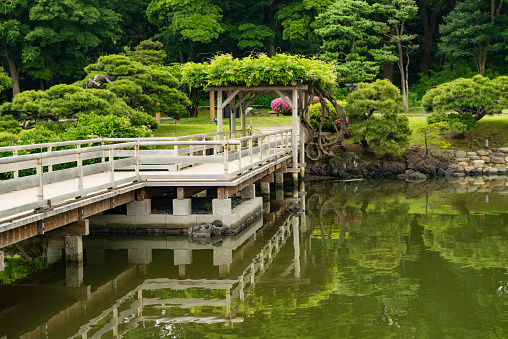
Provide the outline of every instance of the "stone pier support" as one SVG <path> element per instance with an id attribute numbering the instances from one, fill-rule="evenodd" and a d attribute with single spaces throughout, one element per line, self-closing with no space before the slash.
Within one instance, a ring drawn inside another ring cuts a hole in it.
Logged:
<path id="1" fill-rule="evenodd" d="M 174 250 L 174 265 L 175 265 L 179 266 L 179 274 L 180 278 L 185 276 L 186 266 L 192 263 L 193 258 L 192 254 L 192 250 Z"/>
<path id="2" fill-rule="evenodd" d="M 281 186 L 284 182 L 284 174 L 282 173 L 275 173 L 275 183 L 277 184 L 281 184 Z"/>
<path id="3" fill-rule="evenodd" d="M 268 182 L 261 182 L 260 185 L 261 193 L 264 195 L 269 195 L 270 193 L 270 183 Z"/>
<path id="4" fill-rule="evenodd" d="M 224 199 L 213 199 L 212 202 L 212 207 L 213 215 L 230 215 L 232 212 L 231 198 L 228 198 Z"/>
<path id="5" fill-rule="evenodd" d="M 81 287 L 83 284 L 84 273 L 83 268 L 83 261 L 77 261 L 79 262 L 74 261 L 76 262 L 67 262 L 66 265 L 66 286 L 73 287 Z"/>
<path id="6" fill-rule="evenodd" d="M 139 200 L 133 201 L 127 204 L 127 215 L 132 216 L 143 216 L 150 215 L 151 213 L 151 199 L 145 199 L 143 200 Z"/>
<path id="7" fill-rule="evenodd" d="M 65 262 L 83 262 L 83 247 L 82 236 L 65 236 Z"/>
<path id="8" fill-rule="evenodd" d="M 231 263 L 232 263 L 232 250 L 228 249 L 222 249 L 218 248 L 220 249 L 214 249 L 213 252 L 213 265 L 215 266 L 219 266 L 219 276 L 222 278 L 226 277 L 229 272 L 229 268 Z"/>
<path id="9" fill-rule="evenodd" d="M 131 264 L 140 264 L 138 265 L 150 264 L 152 261 L 152 250 L 150 249 L 128 249 L 128 262 Z"/>
<path id="10" fill-rule="evenodd" d="M 255 198 L 255 186 L 256 185 L 252 184 L 248 186 L 241 191 L 241 198 L 244 199 L 251 199 Z"/>
<path id="11" fill-rule="evenodd" d="M 173 199 L 173 215 L 183 216 L 192 214 L 191 213 L 192 209 L 191 197 L 186 199 Z"/>
<path id="12" fill-rule="evenodd" d="M 4 252 L 2 251 L 0 251 L 0 271 L 3 271 L 5 269 Z"/>

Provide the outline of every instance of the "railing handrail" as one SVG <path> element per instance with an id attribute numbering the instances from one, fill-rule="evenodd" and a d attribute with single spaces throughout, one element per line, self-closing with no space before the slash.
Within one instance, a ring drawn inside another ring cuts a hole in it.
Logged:
<path id="1" fill-rule="evenodd" d="M 137 138 L 101 138 L 77 140 L 55 142 L 49 143 L 32 144 L 22 145 L 17 145 L 0 147 L 0 152 L 11 152 L 17 150 L 38 149 L 43 148 L 56 147 L 80 145 L 85 144 L 120 142 L 137 142 L 138 140 L 145 141 L 143 140 L 152 141 L 177 141 L 194 138 L 228 134 L 237 133 L 250 132 L 250 129 L 244 129 L 246 130 L 227 131 L 196 134 L 177 137 L 159 137 Z"/>

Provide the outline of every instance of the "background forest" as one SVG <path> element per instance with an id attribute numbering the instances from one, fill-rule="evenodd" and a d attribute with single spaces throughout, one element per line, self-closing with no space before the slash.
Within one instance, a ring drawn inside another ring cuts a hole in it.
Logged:
<path id="1" fill-rule="evenodd" d="M 226 53 L 238 58 L 260 53 L 270 56 L 282 53 L 314 57 L 333 63 L 337 81 L 336 95 L 344 99 L 346 91 L 344 84 L 387 79 L 400 89 L 405 107 L 422 106 L 422 97 L 432 87 L 461 77 L 466 78 L 479 74 L 492 78 L 508 73 L 505 61 L 508 56 L 507 4 L 502 0 L 339 0 L 227 0 L 146 0 L 118 1 L 76 0 L 72 1 L 50 0 L 14 0 L 0 2 L 1 65 L 6 72 L 0 72 L 0 103 L 10 101 L 21 92 L 33 90 L 22 99 L 23 110 L 19 109 L 20 102 L 5 106 L 0 113 L 10 115 L 23 124 L 37 115 L 56 120 L 58 114 L 27 106 L 26 101 L 33 103 L 72 95 L 89 103 L 83 112 L 92 113 L 103 110 L 102 102 L 106 101 L 112 110 L 126 111 L 118 100 L 105 94 L 82 92 L 82 88 L 93 88 L 85 81 L 92 76 L 108 72 L 107 88 L 130 107 L 153 115 L 162 101 L 168 106 L 161 112 L 174 116 L 199 104 L 199 97 L 185 89 L 178 64 L 209 61 L 216 55 Z M 48 94 L 39 92 L 63 84 L 80 87 L 58 87 Z M 132 123 L 141 118 L 130 111 L 128 116 Z M 64 111 L 72 108 L 59 106 Z"/>

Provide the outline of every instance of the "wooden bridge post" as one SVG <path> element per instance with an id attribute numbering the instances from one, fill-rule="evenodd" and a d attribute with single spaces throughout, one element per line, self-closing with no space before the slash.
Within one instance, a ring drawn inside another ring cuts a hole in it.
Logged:
<path id="1" fill-rule="evenodd" d="M 41 157 L 36 159 L 36 170 L 38 177 L 38 181 L 37 194 L 38 200 L 42 200 L 44 199 L 43 190 L 43 175 L 42 148 L 41 151 Z"/>
<path id="2" fill-rule="evenodd" d="M 293 169 L 298 169 L 298 91 L 295 86 L 292 91 L 292 139 L 291 144 L 292 142 L 292 153 Z"/>
<path id="3" fill-rule="evenodd" d="M 79 144 L 77 144 L 77 150 L 78 150 L 77 155 L 77 159 L 78 179 L 78 190 L 82 190 L 83 188 L 83 171 L 82 160 L 81 145 Z"/>
<path id="4" fill-rule="evenodd" d="M 14 163 L 14 169 L 13 174 L 15 179 L 19 177 L 18 168 L 18 163 Z M 18 155 L 18 151 L 17 149 L 13 151 L 13 157 L 19 156 Z"/>
<path id="5" fill-rule="evenodd" d="M 210 120 L 212 120 L 212 122 L 215 118 L 215 101 L 214 94 L 215 96 L 215 91 L 209 91 L 209 97 L 210 115 Z"/>

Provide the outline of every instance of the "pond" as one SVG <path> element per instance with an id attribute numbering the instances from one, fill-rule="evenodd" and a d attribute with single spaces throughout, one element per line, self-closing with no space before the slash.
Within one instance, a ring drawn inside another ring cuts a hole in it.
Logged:
<path id="1" fill-rule="evenodd" d="M 295 201 L 291 192 L 272 192 L 272 200 L 265 203 L 265 215 L 237 236 L 216 243 L 196 243 L 179 237 L 108 237 L 88 236 L 83 239 L 85 254 L 84 264 L 62 264 L 62 238 L 40 238 L 6 249 L 6 255 L 17 253 L 21 257 L 9 260 L 0 277 L 0 338 L 36 337 L 53 338 L 200 338 L 204 337 L 351 338 L 507 338 L 508 331 L 508 181 L 501 177 L 472 178 L 445 179 L 414 183 L 399 181 L 319 181 L 308 183 Z M 289 214 L 285 207 L 297 200 L 306 210 L 299 214 Z"/>

